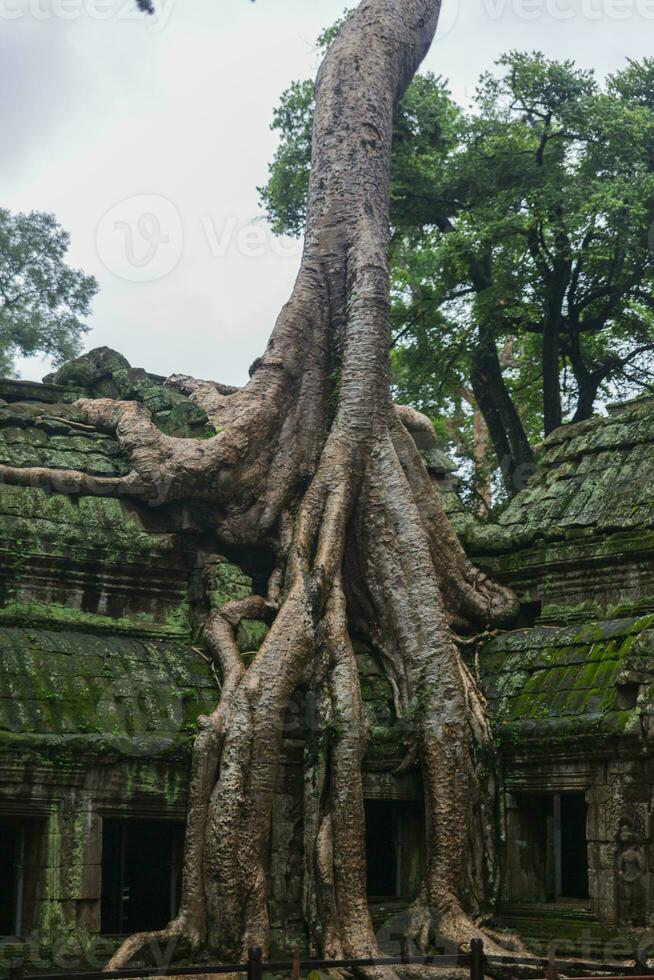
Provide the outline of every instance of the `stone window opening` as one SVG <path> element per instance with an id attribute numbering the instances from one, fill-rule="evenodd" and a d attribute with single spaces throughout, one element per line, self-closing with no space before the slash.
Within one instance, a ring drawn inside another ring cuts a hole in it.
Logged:
<path id="1" fill-rule="evenodd" d="M 542 601 L 538 600 L 533 600 L 529 601 L 525 599 L 520 602 L 516 624 L 516 628 L 531 628 L 535 626 L 542 613 Z"/>
<path id="2" fill-rule="evenodd" d="M 522 794 L 515 796 L 515 808 L 509 813 L 507 857 L 507 883 L 509 900 L 578 904 L 587 905 L 589 896 L 588 878 L 587 805 L 584 793 Z"/>
<path id="3" fill-rule="evenodd" d="M 632 710 L 636 708 L 640 691 L 640 683 L 632 681 L 625 681 L 616 685 L 617 689 L 616 706 L 619 710 Z"/>
<path id="4" fill-rule="evenodd" d="M 409 901 L 415 898 L 424 867 L 424 805 L 418 801 L 365 800 L 367 884 L 368 895 L 371 902 L 380 902 L 389 900 L 400 900 Z"/>
<path id="5" fill-rule="evenodd" d="M 102 834 L 101 934 L 105 935 L 122 936 L 137 932 L 161 929 L 176 915 L 181 897 L 181 878 L 183 857 L 184 825 L 183 821 L 136 818 L 103 818 Z"/>

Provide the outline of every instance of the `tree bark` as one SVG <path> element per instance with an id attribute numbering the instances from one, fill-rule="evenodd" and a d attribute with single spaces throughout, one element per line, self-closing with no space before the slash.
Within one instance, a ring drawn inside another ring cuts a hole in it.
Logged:
<path id="1" fill-rule="evenodd" d="M 507 494 L 511 499 L 523 486 L 534 462 L 534 456 L 521 420 L 505 383 L 494 338 L 480 325 L 478 342 L 472 354 L 471 386 L 480 410 L 485 420 L 501 472 Z"/>
<path id="2" fill-rule="evenodd" d="M 586 420 L 592 416 L 598 390 L 603 378 L 603 372 L 591 372 L 586 366 L 581 346 L 580 333 L 578 327 L 578 323 L 573 321 L 569 326 L 568 333 L 568 343 L 566 351 L 570 359 L 570 363 L 578 386 L 576 409 L 572 421 L 576 422 Z"/>
<path id="3" fill-rule="evenodd" d="M 596 377 L 590 372 L 586 371 L 582 373 L 575 371 L 575 377 L 578 387 L 576 408 L 571 422 L 576 422 L 583 421 L 590 418 L 593 414 L 594 408 L 601 379 Z"/>
<path id="4" fill-rule="evenodd" d="M 495 800 L 486 776 L 493 768 L 493 743 L 477 683 L 462 661 L 451 627 L 473 631 L 510 619 L 516 609 L 513 595 L 472 568 L 450 526 L 410 434 L 418 414 L 396 411 L 390 396 L 388 316 L 389 165 L 394 107 L 431 43 L 439 14 L 439 0 L 362 0 L 330 48 L 317 79 L 312 170 L 304 255 L 295 288 L 247 385 L 236 392 L 180 376 L 168 382 L 204 408 L 219 434 L 207 441 L 176 439 L 161 434 L 142 405 L 100 399 L 81 402 L 91 425 L 115 433 L 131 463 L 133 472 L 113 489 L 157 503 L 190 498 L 206 500 L 214 507 L 217 551 L 223 543 L 266 544 L 278 558 L 264 607 L 275 619 L 250 667 L 242 662 L 233 633 L 249 605 L 231 604 L 211 612 L 204 637 L 224 680 L 221 699 L 212 715 L 201 720 L 192 765 L 181 914 L 158 937 L 179 937 L 189 947 L 205 946 L 226 959 L 240 959 L 251 944 L 269 950 L 267 875 L 273 800 L 281 759 L 283 719 L 290 697 L 301 682 L 309 683 L 325 717 L 345 719 L 346 725 L 325 726 L 323 755 L 314 771 L 315 805 L 308 805 L 305 821 L 307 922 L 322 950 L 357 957 L 374 954 L 377 948 L 366 897 L 362 765 L 366 731 L 349 623 L 355 617 L 380 656 L 396 694 L 397 712 L 415 720 L 413 762 L 421 766 L 425 791 L 428 869 L 413 917 L 415 936 L 426 945 L 426 923 L 433 919 L 445 937 L 465 946 L 480 932 L 471 917 L 492 897 L 496 882 L 493 843 L 489 836 Z M 143 935 L 131 937 L 111 960 L 110 968 L 122 967 L 149 939 Z M 39 470 L 38 479 L 53 486 L 71 475 Z M 90 481 L 77 473 L 73 492 L 94 492 Z M 28 482 L 29 471 L 2 469 L 0 476 Z"/>
<path id="5" fill-rule="evenodd" d="M 555 255 L 550 270 L 542 253 L 537 260 L 543 270 L 545 285 L 545 313 L 543 323 L 542 359 L 543 387 L 543 412 L 544 434 L 548 435 L 562 424 L 562 414 L 560 372 L 561 332 L 564 304 L 572 272 L 569 241 L 563 228 L 560 226 L 555 236 Z M 557 221 L 561 221 L 561 207 L 557 205 L 554 210 Z"/>
<path id="6" fill-rule="evenodd" d="M 475 479 L 476 490 L 480 501 L 482 516 L 488 516 L 492 503 L 492 486 L 488 460 L 489 440 L 489 432 L 483 416 L 476 403 L 473 407 L 473 456 L 476 474 Z"/>
<path id="7" fill-rule="evenodd" d="M 562 424 L 562 415 L 560 379 L 559 319 L 556 314 L 545 318 L 543 329 L 542 355 L 543 391 L 543 413 L 544 435 L 548 435 Z"/>
<path id="8" fill-rule="evenodd" d="M 504 380 L 493 331 L 481 320 L 477 328 L 477 343 L 473 350 L 470 382 L 477 404 L 487 426 L 507 494 L 511 498 L 524 486 L 534 461 L 533 451 L 518 412 Z M 481 256 L 471 255 L 467 258 L 470 281 L 476 294 L 481 295 L 492 286 L 492 257 L 488 253 Z M 433 220 L 444 235 L 453 233 L 455 228 L 450 218 L 438 211 Z"/>

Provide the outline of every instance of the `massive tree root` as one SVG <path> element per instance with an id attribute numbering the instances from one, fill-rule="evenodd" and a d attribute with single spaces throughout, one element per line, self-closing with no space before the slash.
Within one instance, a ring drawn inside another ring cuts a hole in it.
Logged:
<path id="1" fill-rule="evenodd" d="M 143 405 L 94 399 L 82 402 L 90 425 L 116 435 L 133 467 L 129 476 L 107 485 L 76 474 L 4 468 L 0 476 L 18 483 L 46 484 L 75 493 L 123 493 L 155 504 L 194 497 L 213 504 L 217 544 L 266 544 L 278 558 L 267 596 L 215 609 L 205 627 L 205 640 L 222 678 L 221 700 L 211 716 L 201 719 L 192 769 L 181 912 L 155 939 L 179 938 L 189 948 L 207 947 L 227 959 L 240 959 L 250 944 L 268 950 L 267 868 L 273 798 L 280 761 L 284 715 L 293 692 L 302 684 L 312 690 L 323 725 L 325 751 L 307 773 L 304 901 L 307 924 L 316 943 L 328 956 L 374 956 L 377 946 L 366 898 L 362 769 L 366 726 L 350 632 L 352 624 L 375 647 L 392 683 L 398 713 L 413 721 L 416 743 L 405 764 L 421 766 L 424 781 L 428 864 L 423 887 L 413 909 L 413 934 L 423 947 L 435 922 L 443 938 L 464 946 L 478 933 L 474 918 L 493 890 L 493 749 L 482 697 L 455 644 L 452 630 L 479 631 L 513 616 L 515 598 L 472 569 L 451 529 L 413 440 L 429 438 L 430 423 L 410 410 L 396 408 L 391 401 L 388 353 L 388 172 L 393 109 L 431 43 L 438 17 L 439 0 L 363 0 L 331 47 L 318 77 L 311 186 L 304 256 L 295 289 L 245 387 L 239 390 L 178 376 L 168 382 L 204 408 L 217 433 L 209 441 L 174 439 L 159 432 Z M 245 666 L 233 637 L 240 618 L 253 613 L 252 602 L 273 621 L 266 639 L 250 666 Z M 111 960 L 110 968 L 122 967 L 152 936 L 131 937 Z"/>

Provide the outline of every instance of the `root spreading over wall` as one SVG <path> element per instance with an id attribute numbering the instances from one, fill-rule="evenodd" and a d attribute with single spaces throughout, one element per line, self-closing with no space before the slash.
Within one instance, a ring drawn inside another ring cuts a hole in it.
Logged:
<path id="1" fill-rule="evenodd" d="M 126 478 L 91 483 L 81 474 L 2 467 L 0 476 L 9 482 L 51 485 L 65 478 L 71 492 L 123 493 L 158 504 L 184 499 L 207 500 L 216 512 L 216 545 L 266 545 L 277 558 L 266 596 L 231 602 L 209 616 L 203 635 L 223 681 L 220 700 L 212 714 L 201 719 L 193 758 L 181 911 L 159 938 L 177 936 L 190 948 L 207 947 L 226 959 L 240 959 L 250 944 L 268 948 L 267 868 L 273 797 L 279 767 L 284 713 L 297 686 L 310 688 L 326 733 L 324 751 L 307 776 L 312 788 L 305 803 L 305 917 L 312 937 L 327 956 L 368 957 L 377 951 L 366 895 L 362 762 L 367 731 L 351 637 L 352 625 L 375 648 L 392 685 L 398 715 L 412 714 L 416 745 L 404 764 L 421 768 L 425 794 L 427 870 L 411 912 L 412 932 L 422 946 L 435 919 L 443 936 L 463 945 L 479 932 L 473 918 L 490 895 L 494 881 L 492 741 L 480 692 L 455 643 L 453 631 L 480 631 L 513 615 L 514 596 L 485 579 L 469 564 L 448 522 L 416 448 L 413 434 L 429 437 L 430 423 L 412 410 L 397 408 L 391 400 L 388 352 L 388 183 L 393 110 L 432 41 L 439 13 L 439 0 L 363 0 L 330 48 L 318 76 L 311 184 L 304 254 L 296 285 L 246 386 L 237 390 L 176 375 L 167 382 L 204 409 L 217 434 L 208 440 L 178 439 L 161 433 L 142 404 L 101 399 L 79 402 L 91 426 L 116 435 L 133 468 Z M 234 638 L 240 620 L 265 616 L 273 622 L 261 649 L 246 667 Z M 152 937 L 134 936 L 127 940 L 109 964 L 123 966 Z"/>

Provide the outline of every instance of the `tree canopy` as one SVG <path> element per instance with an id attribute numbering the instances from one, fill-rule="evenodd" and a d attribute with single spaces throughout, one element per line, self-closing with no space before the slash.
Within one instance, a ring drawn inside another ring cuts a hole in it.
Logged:
<path id="1" fill-rule="evenodd" d="M 52 214 L 37 212 L 26 214 L 13 214 L 0 207 L 0 374 L 12 373 L 15 357 L 44 353 L 57 364 L 79 353 L 81 337 L 87 328 L 82 319 L 89 314 L 92 299 L 98 289 L 96 279 L 66 265 L 65 258 L 69 245 L 69 235 L 61 227 Z"/>
<path id="2" fill-rule="evenodd" d="M 634 393 L 650 385 L 654 332 L 650 230 L 654 216 L 654 59 L 632 64 L 602 83 L 570 62 L 549 61 L 540 53 L 511 52 L 498 61 L 498 71 L 482 75 L 470 108 L 458 107 L 443 80 L 430 74 L 415 77 L 396 113 L 391 170 L 393 325 L 395 381 L 400 395 L 438 419 L 451 418 L 447 428 L 459 451 L 472 460 L 483 497 L 488 501 L 489 443 L 509 494 L 520 488 L 532 460 L 532 445 L 566 419 L 586 419 L 600 400 Z M 281 138 L 262 197 L 275 231 L 298 234 L 302 226 L 310 164 L 313 88 L 311 82 L 296 82 L 284 93 L 272 121 Z"/>

